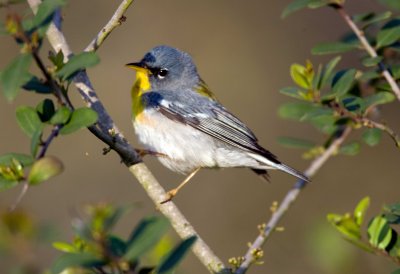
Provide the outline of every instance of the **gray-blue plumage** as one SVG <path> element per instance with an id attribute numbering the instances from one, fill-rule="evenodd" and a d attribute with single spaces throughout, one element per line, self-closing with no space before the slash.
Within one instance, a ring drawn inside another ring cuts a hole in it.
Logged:
<path id="1" fill-rule="evenodd" d="M 278 169 L 286 172 L 303 180 L 309 179 L 301 173 L 282 163 L 270 152 L 259 145 L 257 139 L 251 130 L 217 101 L 198 92 L 199 87 L 203 84 L 192 59 L 189 54 L 167 46 L 159 46 L 147 53 L 141 61 L 134 64 L 149 70 L 150 89 L 145 91 L 141 96 L 141 101 L 144 107 L 141 116 L 141 120 L 135 119 L 134 124 L 135 130 L 141 142 L 150 149 L 166 155 L 166 157 L 159 157 L 160 161 L 170 169 L 183 173 L 189 173 L 201 167 L 209 168 L 230 167 L 247 167 L 253 169 L 257 174 L 266 175 L 266 169 Z"/>

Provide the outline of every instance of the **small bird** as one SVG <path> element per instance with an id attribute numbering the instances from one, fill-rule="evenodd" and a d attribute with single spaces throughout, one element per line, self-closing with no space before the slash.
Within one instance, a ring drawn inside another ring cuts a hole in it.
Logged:
<path id="1" fill-rule="evenodd" d="M 256 137 L 250 129 L 219 102 L 199 75 L 196 67 L 190 55 L 175 48 L 163 45 L 153 48 L 144 56 L 140 62 L 130 63 L 126 65 L 136 71 L 136 80 L 131 90 L 132 104 L 132 117 L 134 129 L 140 142 L 150 151 L 157 155 L 161 163 L 173 171 L 188 175 L 184 181 L 176 188 L 168 192 L 168 197 L 163 203 L 171 200 L 184 185 L 202 168 L 246 167 L 252 169 L 255 173 L 268 179 L 267 169 L 278 169 L 305 181 L 310 181 L 304 174 L 280 162 L 275 155 L 259 145 Z"/>

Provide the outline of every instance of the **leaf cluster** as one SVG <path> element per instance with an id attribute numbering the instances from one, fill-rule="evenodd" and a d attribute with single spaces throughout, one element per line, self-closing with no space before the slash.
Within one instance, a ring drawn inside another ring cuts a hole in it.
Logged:
<path id="1" fill-rule="evenodd" d="M 37 185 L 61 173 L 63 169 L 62 162 L 55 157 L 46 155 L 47 150 L 56 136 L 74 133 L 82 128 L 88 127 L 96 123 L 98 116 L 94 110 L 86 107 L 74 108 L 68 97 L 69 86 L 73 77 L 83 69 L 97 64 L 100 60 L 95 53 L 84 52 L 71 57 L 68 62 L 64 63 L 64 57 L 61 51 L 57 53 L 50 52 L 49 58 L 50 64 L 46 66 L 39 55 L 45 34 L 54 17 L 61 7 L 66 3 L 62 0 L 45 0 L 40 5 L 35 16 L 22 18 L 19 14 L 9 11 L 5 23 L 1 25 L 1 33 L 12 37 L 20 47 L 20 53 L 5 67 L 0 72 L 0 86 L 5 97 L 10 102 L 14 100 L 22 89 L 27 92 L 34 92 L 43 98 L 36 106 L 27 106 L 21 105 L 16 108 L 16 115 L 17 123 L 30 140 L 30 150 L 28 154 L 14 153 L 8 153 L 0 157 L 0 190 L 9 189 L 23 182 L 32 185 Z M 32 62 L 38 67 L 42 75 L 36 75 L 31 73 Z"/>
<path id="2" fill-rule="evenodd" d="M 287 147 L 300 148 L 308 150 L 302 155 L 306 158 L 313 158 L 323 153 L 325 149 L 340 133 L 346 127 L 363 130 L 361 139 L 366 145 L 373 146 L 379 144 L 383 132 L 387 133 L 394 141 L 396 146 L 400 147 L 400 140 L 397 134 L 384 122 L 380 121 L 380 108 L 396 99 L 391 87 L 381 73 L 387 69 L 395 81 L 400 79 L 400 50 L 400 19 L 391 12 L 387 11 L 382 13 L 368 13 L 353 15 L 347 19 L 357 25 L 369 44 L 377 54 L 371 57 L 371 53 L 361 43 L 358 36 L 354 33 L 345 34 L 341 41 L 330 43 L 323 43 L 316 46 L 312 49 L 312 53 L 317 55 L 328 54 L 343 54 L 350 51 L 359 50 L 362 68 L 355 68 L 337 69 L 341 56 L 334 57 L 325 65 L 316 66 L 308 60 L 305 65 L 293 64 L 290 69 L 290 74 L 296 86 L 283 88 L 280 92 L 298 101 L 285 103 L 279 110 L 279 115 L 284 118 L 295 120 L 301 122 L 308 122 L 326 137 L 323 144 L 319 145 L 312 141 L 290 137 L 280 137 L 279 142 Z M 291 3 L 283 13 L 284 17 L 298 10 L 305 8 L 318 8 L 327 6 L 342 10 L 345 1 L 337 0 L 298 0 Z M 338 152 L 342 154 L 355 155 L 360 151 L 361 145 L 360 141 L 353 141 L 342 146 Z"/>
<path id="3" fill-rule="evenodd" d="M 385 256 L 400 265 L 400 241 L 395 227 L 400 223 L 400 204 L 398 203 L 384 206 L 381 213 L 371 218 L 367 225 L 366 234 L 363 230 L 365 215 L 370 203 L 370 197 L 365 197 L 356 206 L 352 213 L 338 214 L 332 213 L 327 215 L 328 220 L 344 238 L 353 244 L 368 252 Z"/>
<path id="4" fill-rule="evenodd" d="M 194 243 L 196 239 L 194 236 L 187 238 L 171 249 L 162 257 L 157 265 L 153 266 L 147 266 L 141 263 L 146 254 L 155 249 L 169 228 L 169 223 L 164 217 L 152 216 L 142 219 L 132 231 L 126 240 L 112 233 L 112 229 L 121 217 L 127 210 L 127 208 L 116 208 L 109 205 L 102 204 L 95 206 L 90 206 L 87 211 L 89 216 L 87 221 L 76 219 L 73 224 L 75 235 L 74 239 L 72 243 L 62 242 L 55 242 L 53 246 L 64 253 L 57 259 L 52 268 L 52 273 L 60 273 L 66 270 L 83 271 L 89 271 L 97 273 L 138 273 L 142 274 L 149 273 L 171 273 L 178 265 Z"/>

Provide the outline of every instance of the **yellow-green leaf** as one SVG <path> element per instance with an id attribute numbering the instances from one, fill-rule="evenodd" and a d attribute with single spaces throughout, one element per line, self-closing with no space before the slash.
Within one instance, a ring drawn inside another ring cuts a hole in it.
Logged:
<path id="1" fill-rule="evenodd" d="M 355 222 L 360 226 L 362 225 L 366 212 L 370 204 L 370 199 L 367 195 L 367 197 L 365 197 L 359 202 L 354 210 L 354 214 Z"/>
<path id="2" fill-rule="evenodd" d="M 28 176 L 28 181 L 30 185 L 36 185 L 41 183 L 55 176 L 60 174 L 63 170 L 64 168 L 62 163 L 60 160 L 53 156 L 46 156 L 36 161 L 33 165 Z"/>

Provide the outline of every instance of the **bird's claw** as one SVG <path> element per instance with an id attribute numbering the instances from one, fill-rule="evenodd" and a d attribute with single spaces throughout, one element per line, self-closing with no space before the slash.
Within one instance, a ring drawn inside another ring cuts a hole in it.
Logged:
<path id="1" fill-rule="evenodd" d="M 145 157 L 143 156 L 149 155 L 159 157 L 167 157 L 167 155 L 162 153 L 149 150 L 145 149 L 135 149 L 135 150 L 140 156 L 141 157 Z"/>
<path id="2" fill-rule="evenodd" d="M 167 192 L 167 194 L 168 198 L 164 200 L 161 202 L 160 203 L 160 204 L 164 204 L 170 201 L 172 201 L 172 200 L 176 195 L 178 191 L 177 189 L 173 189 Z"/>

